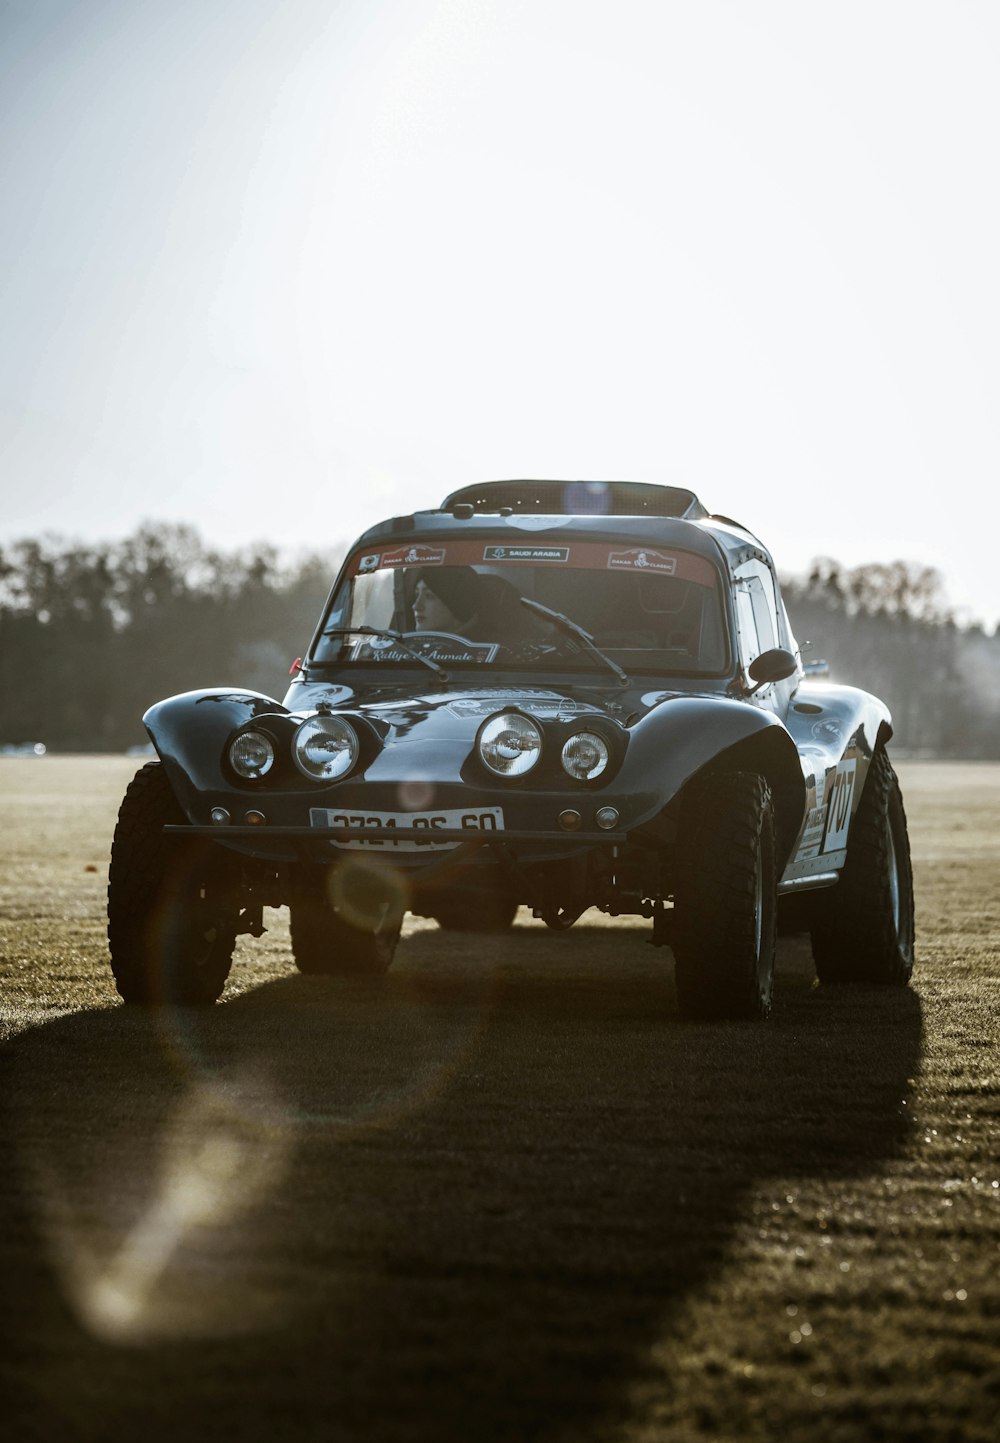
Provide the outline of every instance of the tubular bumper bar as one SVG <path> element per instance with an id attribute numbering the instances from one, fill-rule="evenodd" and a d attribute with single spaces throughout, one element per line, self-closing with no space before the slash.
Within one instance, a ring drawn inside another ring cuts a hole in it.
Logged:
<path id="1" fill-rule="evenodd" d="M 369 828 L 274 826 L 265 823 L 253 825 L 206 824 L 166 824 L 162 830 L 167 834 L 209 837 L 219 841 L 276 838 L 334 843 L 354 849 L 359 842 L 396 841 L 415 842 L 429 848 L 441 842 L 472 843 L 479 845 L 497 845 L 521 841 L 549 841 L 565 843 L 604 843 L 621 845 L 628 841 L 629 833 L 622 831 L 552 831 L 504 829 L 495 830 L 459 829 Z"/>

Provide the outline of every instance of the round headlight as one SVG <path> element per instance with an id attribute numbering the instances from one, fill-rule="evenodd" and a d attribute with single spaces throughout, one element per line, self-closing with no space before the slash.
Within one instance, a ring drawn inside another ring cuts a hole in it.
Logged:
<path id="1" fill-rule="evenodd" d="M 267 735 L 256 731 L 247 731 L 236 737 L 230 745 L 228 754 L 230 764 L 238 776 L 248 779 L 260 779 L 269 772 L 274 763 L 275 753 L 273 744 Z"/>
<path id="2" fill-rule="evenodd" d="M 296 731 L 293 744 L 293 754 L 295 762 L 304 775 L 315 780 L 331 781 L 339 779 L 351 771 L 358 757 L 359 746 L 356 732 L 346 720 L 335 716 L 317 715 L 303 722 Z"/>
<path id="3" fill-rule="evenodd" d="M 601 736 L 591 732 L 579 732 L 570 737 L 563 746 L 561 756 L 563 768 L 573 779 L 592 780 L 600 776 L 605 770 L 609 761 L 609 747 Z"/>
<path id="4" fill-rule="evenodd" d="M 526 716 L 518 713 L 503 713 L 490 718 L 481 729 L 478 741 L 479 755 L 485 766 L 496 775 L 506 777 L 521 776 L 530 771 L 540 759 L 542 748 L 542 734 L 536 723 Z"/>

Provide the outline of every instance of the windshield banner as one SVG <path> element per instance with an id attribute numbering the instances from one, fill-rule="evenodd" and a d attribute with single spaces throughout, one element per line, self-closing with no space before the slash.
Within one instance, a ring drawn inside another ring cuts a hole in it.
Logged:
<path id="1" fill-rule="evenodd" d="M 470 566 L 493 569 L 509 566 L 539 566 L 668 575 L 710 588 L 717 585 L 716 571 L 709 560 L 687 551 L 586 542 L 557 545 L 491 542 L 480 539 L 447 542 L 433 546 L 421 543 L 408 543 L 380 552 L 362 552 L 351 558 L 347 573 L 350 577 L 409 566 Z"/>

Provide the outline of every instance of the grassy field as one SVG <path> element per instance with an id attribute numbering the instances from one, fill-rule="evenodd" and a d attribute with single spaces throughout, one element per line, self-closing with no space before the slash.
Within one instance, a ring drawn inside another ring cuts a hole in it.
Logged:
<path id="1" fill-rule="evenodd" d="M 280 912 L 261 942 L 243 942 L 222 1005 L 204 1012 L 156 1015 L 119 1007 L 107 966 L 103 913 L 107 850 L 118 801 L 135 764 L 119 759 L 0 760 L 3 1131 L 0 1165 L 0 1411 L 12 1439 L 311 1439 L 454 1443 L 508 1440 L 991 1440 L 1000 1414 L 1000 1082 L 998 1007 L 1000 766 L 902 764 L 916 866 L 919 959 L 912 990 L 818 989 L 803 940 L 783 940 L 774 1016 L 766 1027 L 682 1025 L 677 1019 L 669 954 L 644 945 L 646 925 L 592 916 L 561 936 L 524 917 L 504 940 L 459 937 L 410 918 L 391 974 L 377 987 L 295 974 Z"/>

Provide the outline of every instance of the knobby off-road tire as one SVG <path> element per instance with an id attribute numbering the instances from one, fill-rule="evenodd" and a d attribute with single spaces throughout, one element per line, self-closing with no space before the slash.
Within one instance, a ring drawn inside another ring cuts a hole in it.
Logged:
<path id="1" fill-rule="evenodd" d="M 214 844 L 165 835 L 163 825 L 185 822 L 160 762 L 151 762 L 142 767 L 128 787 L 120 809 L 111 852 L 108 893 L 108 935 L 112 969 L 119 994 L 127 1004 L 209 1004 L 222 994 L 231 965 L 239 912 L 238 897 L 239 867 L 236 859 Z"/>
<path id="2" fill-rule="evenodd" d="M 911 975 L 914 957 L 914 908 L 912 875 L 906 818 L 897 778 L 885 751 L 881 749 L 873 755 L 865 785 L 849 835 L 847 857 L 839 884 L 814 896 L 810 930 L 817 975 L 822 983 L 861 982 L 905 987 Z"/>
<path id="3" fill-rule="evenodd" d="M 296 966 L 301 973 L 350 976 L 382 976 L 393 962 L 404 914 L 390 888 L 380 893 L 376 879 L 363 879 L 369 889 L 352 911 L 351 921 L 328 900 L 325 872 L 312 886 L 298 886 L 289 907 L 291 947 Z M 363 921 L 368 925 L 353 925 L 353 921 Z"/>
<path id="4" fill-rule="evenodd" d="M 773 801 L 766 779 L 751 773 L 735 773 L 712 778 L 691 798 L 679 846 L 680 856 L 675 895 L 673 950 L 679 1007 L 682 1017 L 693 1019 L 762 1019 L 769 1014 L 772 995 L 776 931 L 777 889 Z"/>

